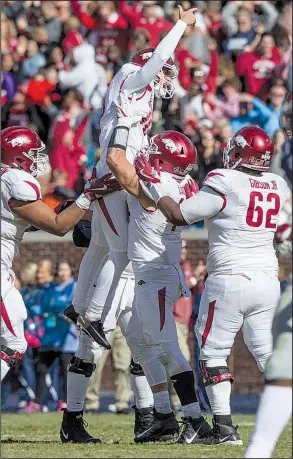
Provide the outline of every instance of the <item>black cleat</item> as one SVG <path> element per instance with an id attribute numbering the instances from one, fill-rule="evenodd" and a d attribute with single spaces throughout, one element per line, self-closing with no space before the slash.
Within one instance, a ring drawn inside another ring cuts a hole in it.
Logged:
<path id="1" fill-rule="evenodd" d="M 239 446 L 241 446 L 243 443 L 237 431 L 238 426 L 230 425 L 232 426 L 217 423 L 213 418 L 213 424 L 212 435 L 207 437 L 201 441 L 207 444 L 229 444 Z"/>
<path id="2" fill-rule="evenodd" d="M 106 337 L 104 332 L 103 325 L 101 320 L 93 321 L 95 322 L 90 322 L 80 315 L 78 315 L 77 322 L 77 326 L 79 327 L 87 334 L 98 344 L 105 348 L 105 349 L 110 350 L 111 346 Z"/>
<path id="3" fill-rule="evenodd" d="M 63 418 L 61 427 L 60 432 L 60 438 L 62 443 L 69 443 L 67 442 L 76 443 L 102 443 L 101 440 L 95 438 L 90 435 L 86 430 L 87 424 L 84 420 L 82 411 L 76 412 L 69 412 L 65 409 L 63 413 Z"/>
<path id="4" fill-rule="evenodd" d="M 135 419 L 134 432 L 135 436 L 140 433 L 144 431 L 150 424 L 153 420 L 153 407 L 150 407 L 138 409 L 136 406 L 132 406 L 135 410 Z"/>
<path id="5" fill-rule="evenodd" d="M 180 433 L 177 443 L 186 444 L 191 444 L 202 443 L 202 440 L 208 436 L 212 436 L 212 430 L 210 426 L 203 416 L 199 417 L 201 418 L 193 419 L 190 417 L 183 417 L 182 420 L 183 427 Z"/>
<path id="6" fill-rule="evenodd" d="M 158 441 L 167 441 L 177 439 L 179 431 L 179 426 L 175 416 L 174 416 L 173 412 L 167 414 L 159 413 L 153 408 L 153 419 L 147 427 L 143 430 L 135 435 L 134 441 L 137 443 L 151 442 Z"/>

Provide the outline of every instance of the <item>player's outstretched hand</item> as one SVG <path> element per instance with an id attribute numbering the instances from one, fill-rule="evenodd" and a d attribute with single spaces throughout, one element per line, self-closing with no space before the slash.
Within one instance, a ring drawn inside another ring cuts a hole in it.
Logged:
<path id="1" fill-rule="evenodd" d="M 117 115 L 118 121 L 117 125 L 130 127 L 138 122 L 140 122 L 142 117 L 137 113 L 137 108 L 136 99 L 137 97 L 135 92 L 131 98 L 122 90 L 119 95 L 119 100 L 114 102 L 116 106 L 117 110 Z"/>
<path id="2" fill-rule="evenodd" d="M 196 23 L 196 18 L 195 13 L 197 10 L 197 8 L 190 8 L 189 10 L 185 11 L 183 11 L 183 9 L 181 5 L 178 5 L 179 13 L 179 19 L 180 19 L 190 26 L 191 25 L 195 25 Z"/>
<path id="3" fill-rule="evenodd" d="M 88 198 L 92 201 L 99 198 L 104 197 L 114 192 L 122 189 L 120 185 L 116 179 L 111 172 L 106 174 L 100 178 L 97 178 L 96 173 L 96 168 L 94 168 L 92 175 L 87 184 L 87 186 L 84 192 Z"/>

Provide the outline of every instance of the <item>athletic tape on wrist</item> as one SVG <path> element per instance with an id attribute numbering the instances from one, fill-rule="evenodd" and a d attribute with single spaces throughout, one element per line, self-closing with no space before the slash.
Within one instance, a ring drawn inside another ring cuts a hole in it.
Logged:
<path id="1" fill-rule="evenodd" d="M 88 197 L 83 193 L 76 199 L 75 203 L 78 207 L 84 210 L 88 210 L 92 204 Z"/>

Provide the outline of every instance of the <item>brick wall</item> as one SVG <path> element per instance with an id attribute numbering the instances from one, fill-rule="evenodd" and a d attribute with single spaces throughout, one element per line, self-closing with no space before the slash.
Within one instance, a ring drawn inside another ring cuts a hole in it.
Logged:
<path id="1" fill-rule="evenodd" d="M 75 277 L 77 275 L 80 262 L 85 249 L 76 248 L 72 242 L 31 242 L 29 243 L 23 243 L 19 255 L 15 261 L 14 266 L 15 273 L 19 274 L 21 268 L 31 261 L 38 262 L 44 258 L 52 259 L 55 263 L 61 260 L 67 260 L 73 268 Z M 241 331 L 236 338 L 229 361 L 229 367 L 235 376 L 235 380 L 234 389 L 235 393 L 256 393 L 260 391 L 262 386 L 262 376 L 258 370 L 254 360 L 244 344 Z M 189 240 L 188 245 L 189 256 L 193 266 L 201 258 L 205 259 L 207 252 L 207 240 Z M 103 390 L 114 389 L 114 375 L 111 360 L 109 358 L 104 371 L 102 382 L 102 386 Z M 287 259 L 279 260 L 285 269 L 285 274 L 291 270 L 291 264 Z M 190 332 L 190 344 L 193 354 L 194 342 L 193 332 Z"/>

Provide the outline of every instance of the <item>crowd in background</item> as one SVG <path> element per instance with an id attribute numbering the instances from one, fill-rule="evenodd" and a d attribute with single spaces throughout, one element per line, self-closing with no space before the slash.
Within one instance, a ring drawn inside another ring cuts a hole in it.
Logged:
<path id="1" fill-rule="evenodd" d="M 175 60 L 179 70 L 175 95 L 171 100 L 155 100 L 152 135 L 165 129 L 176 129 L 188 135 L 196 145 L 199 155 L 198 164 L 193 174 L 200 184 L 209 171 L 221 165 L 221 151 L 227 140 L 236 130 L 248 124 L 257 124 L 265 129 L 274 137 L 277 154 L 272 166 L 274 171 L 283 175 L 281 164 L 281 147 L 285 138 L 279 127 L 280 110 L 288 90 L 292 90 L 292 2 L 285 0 L 263 1 L 170 1 L 135 1 L 131 0 L 107 1 L 12 1 L 1 1 L 1 40 L 2 76 L 1 86 L 2 128 L 13 125 L 29 126 L 37 131 L 48 148 L 51 171 L 40 178 L 45 201 L 53 207 L 66 198 L 74 197 L 82 188 L 100 154 L 99 141 L 99 122 L 108 85 L 118 70 L 136 51 L 150 46 L 155 47 L 171 28 L 178 18 L 178 2 L 186 9 L 193 5 L 197 7 L 197 22 L 195 28 L 187 28 L 175 52 Z"/>

